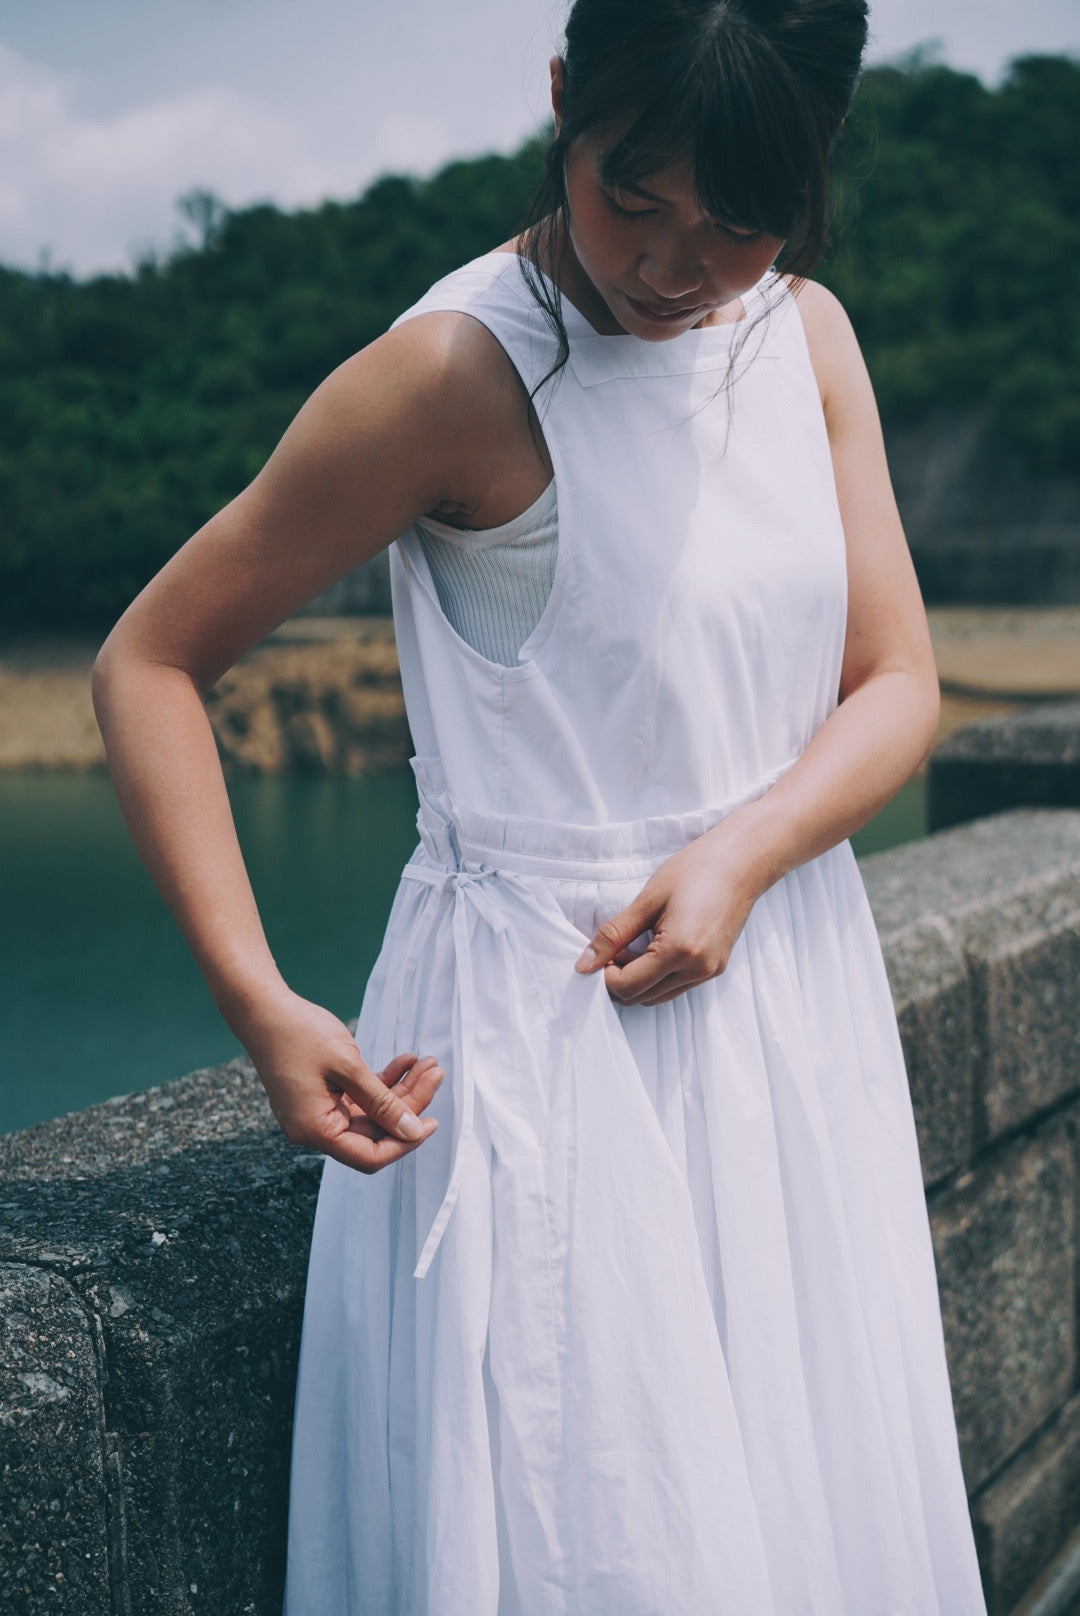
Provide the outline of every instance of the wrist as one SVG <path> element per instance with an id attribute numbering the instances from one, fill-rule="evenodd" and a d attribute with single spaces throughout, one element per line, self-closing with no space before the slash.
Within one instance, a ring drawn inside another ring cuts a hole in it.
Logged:
<path id="1" fill-rule="evenodd" d="M 255 969 L 249 968 L 232 973 L 211 984 L 211 990 L 219 1011 L 229 1028 L 246 1048 L 250 1047 L 260 1029 L 276 1016 L 286 1001 L 295 996 L 271 960 L 268 965 Z"/>
<path id="2" fill-rule="evenodd" d="M 785 873 L 785 868 L 771 832 L 770 816 L 763 806 L 764 798 L 743 805 L 722 819 L 707 835 L 723 842 L 726 855 L 736 869 L 748 906 L 754 902 Z"/>

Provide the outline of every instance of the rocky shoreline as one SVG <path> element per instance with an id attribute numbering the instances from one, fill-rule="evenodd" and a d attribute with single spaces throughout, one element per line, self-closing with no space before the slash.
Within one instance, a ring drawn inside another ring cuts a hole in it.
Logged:
<path id="1" fill-rule="evenodd" d="M 406 765 L 411 749 L 391 618 L 360 620 L 346 637 L 291 643 L 284 638 L 257 648 L 234 667 L 208 694 L 207 707 L 226 771 L 268 774 L 287 772 L 356 775 Z"/>
<path id="2" fill-rule="evenodd" d="M 226 773 L 277 774 L 287 772 L 355 775 L 405 766 L 411 751 L 391 617 L 347 619 L 295 618 L 239 661 L 207 695 L 206 705 Z M 105 769 L 104 751 L 90 696 L 90 673 L 97 646 L 90 642 L 44 638 L 0 648 L 0 770 Z"/>
<path id="3" fill-rule="evenodd" d="M 273 774 L 299 772 L 352 776 L 406 766 L 411 751 L 391 616 L 319 617 L 301 615 L 290 620 L 237 663 L 208 694 L 207 707 L 226 773 Z M 1080 607 L 1037 608 L 931 607 L 928 614 L 943 693 L 938 742 L 959 726 L 996 713 L 1014 712 L 1038 700 L 1080 692 Z M 91 703 L 89 678 L 98 643 L 85 639 L 42 635 L 0 645 L 0 771 L 104 769 L 104 754 Z"/>

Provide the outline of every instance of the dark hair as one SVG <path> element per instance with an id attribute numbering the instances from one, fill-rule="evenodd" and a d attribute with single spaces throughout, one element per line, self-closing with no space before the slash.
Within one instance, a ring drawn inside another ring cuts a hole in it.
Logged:
<path id="1" fill-rule="evenodd" d="M 543 256 L 554 267 L 567 203 L 563 167 L 572 144 L 584 133 L 625 125 L 621 138 L 603 159 L 602 178 L 613 186 L 630 184 L 689 159 L 699 206 L 706 214 L 744 228 L 764 231 L 785 241 L 776 268 L 804 278 L 822 258 L 829 243 L 831 221 L 829 159 L 858 82 L 868 29 L 866 0 L 574 0 L 565 28 L 562 125 L 549 146 L 544 176 L 524 220 L 521 271 L 559 338 L 559 355 L 549 377 L 565 364 L 569 350 L 559 291 L 542 273 Z"/>

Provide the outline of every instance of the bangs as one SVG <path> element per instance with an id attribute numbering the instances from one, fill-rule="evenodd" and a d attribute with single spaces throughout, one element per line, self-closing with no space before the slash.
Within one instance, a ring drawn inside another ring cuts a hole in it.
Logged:
<path id="1" fill-rule="evenodd" d="M 599 163 L 602 182 L 614 187 L 638 185 L 669 167 L 689 165 L 696 197 L 700 210 L 720 222 L 766 233 L 800 246 L 814 200 L 808 193 L 808 180 L 820 151 L 820 133 L 807 125 L 804 107 L 780 62 L 762 64 L 760 54 L 740 51 L 729 36 L 721 50 L 718 40 L 703 62 L 700 54 L 680 72 L 657 71 L 652 82 L 668 85 L 668 92 L 647 101 Z"/>

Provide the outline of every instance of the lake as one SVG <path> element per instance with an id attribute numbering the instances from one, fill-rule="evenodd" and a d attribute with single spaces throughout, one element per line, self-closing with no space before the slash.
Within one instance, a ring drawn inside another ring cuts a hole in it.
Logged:
<path id="1" fill-rule="evenodd" d="M 118 810 L 110 781 L 101 774 L 0 773 L 0 983 L 0 1133 L 164 1081 L 243 1052 L 220 1017 L 171 917 L 139 862 Z M 228 783 L 237 829 L 272 951 L 291 987 L 348 1020 L 357 1014 L 402 867 L 416 846 L 416 799 L 411 770 L 354 779 L 238 777 Z M 851 841 L 860 856 L 925 834 L 924 781 L 917 776 Z"/>

